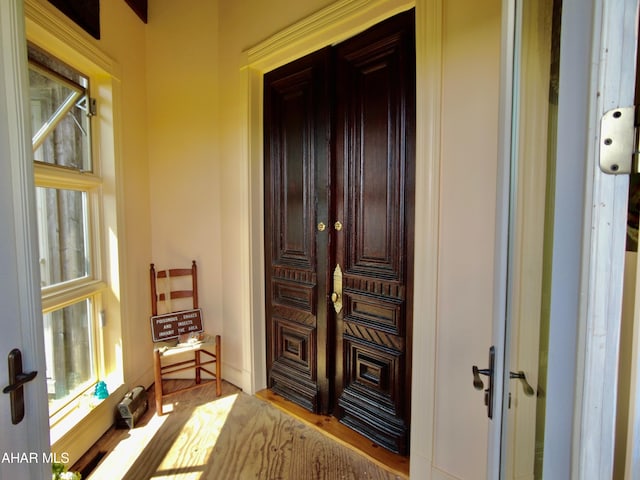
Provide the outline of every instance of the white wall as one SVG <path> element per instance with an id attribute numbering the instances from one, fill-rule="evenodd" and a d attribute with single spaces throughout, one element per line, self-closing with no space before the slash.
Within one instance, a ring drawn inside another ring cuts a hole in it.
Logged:
<path id="1" fill-rule="evenodd" d="M 216 2 L 198 2 L 197 8 L 186 8 L 182 2 L 150 1 L 146 40 L 146 63 L 142 62 L 147 78 L 145 99 L 147 103 L 151 231 L 152 242 L 149 256 L 158 269 L 191 265 L 192 259 L 197 261 L 199 298 L 206 332 L 223 335 L 224 364 L 231 353 L 224 331 L 222 314 L 221 240 L 226 228 L 220 216 L 226 201 L 221 192 L 219 144 L 220 134 L 217 118 L 218 104 L 218 23 Z"/>

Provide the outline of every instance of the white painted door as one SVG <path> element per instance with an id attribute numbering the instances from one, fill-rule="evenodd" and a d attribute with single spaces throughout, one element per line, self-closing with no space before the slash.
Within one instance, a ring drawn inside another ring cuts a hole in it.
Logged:
<path id="1" fill-rule="evenodd" d="M 14 424 L 12 420 L 9 394 L 0 393 L 0 478 L 29 480 L 50 478 L 51 472 L 47 402 L 38 275 L 36 267 L 37 255 L 37 234 L 33 220 L 35 211 L 32 163 L 25 105 L 26 81 L 26 44 L 21 0 L 0 0 L 0 226 L 0 335 L 0 386 L 4 388 L 9 385 L 8 370 L 8 353 L 16 347 L 22 352 L 24 372 L 38 371 L 36 378 L 23 386 L 25 415 L 21 422 Z"/>
<path id="2" fill-rule="evenodd" d="M 520 479 L 549 478 L 612 478 L 613 446 L 624 243 L 626 224 L 626 177 L 603 174 L 597 165 L 600 115 L 609 108 L 632 103 L 636 37 L 637 1 L 562 1 L 529 1 L 505 1 L 504 43 L 507 93 L 502 128 L 504 133 L 499 194 L 497 267 L 494 336 L 496 351 L 494 417 L 490 425 L 489 456 L 489 478 Z"/>
<path id="3" fill-rule="evenodd" d="M 506 333 L 510 339 L 509 348 L 504 349 L 509 358 L 509 370 L 503 373 L 508 391 L 505 401 L 507 414 L 506 444 L 511 445 L 503 465 L 504 479 L 532 479 L 540 476 L 544 450 L 543 427 L 545 402 L 546 357 L 549 320 L 548 307 L 550 280 L 551 221 L 553 210 L 552 180 L 555 168 L 556 124 L 558 97 L 558 70 L 559 46 L 557 29 L 560 12 L 558 2 L 551 0 L 540 0 L 536 2 L 522 2 L 516 5 L 514 49 L 516 66 L 513 77 L 513 113 L 512 118 L 510 200 L 506 315 L 509 321 Z"/>

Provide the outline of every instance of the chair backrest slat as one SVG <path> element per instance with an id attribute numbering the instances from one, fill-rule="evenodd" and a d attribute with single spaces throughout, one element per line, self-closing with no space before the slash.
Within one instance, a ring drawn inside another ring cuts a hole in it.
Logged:
<path id="1" fill-rule="evenodd" d="M 152 316 L 158 315 L 158 302 L 169 303 L 171 299 L 193 298 L 193 309 L 199 308 L 197 286 L 197 270 L 196 261 L 193 259 L 191 268 L 175 268 L 156 271 L 153 262 L 150 266 L 151 300 Z M 191 276 L 191 290 L 185 289 L 184 285 L 172 287 L 172 281 L 187 276 Z M 158 288 L 157 279 L 165 279 L 166 288 L 164 292 L 158 292 Z M 168 311 L 172 311 L 170 307 Z M 167 293 L 169 298 L 167 300 Z"/>

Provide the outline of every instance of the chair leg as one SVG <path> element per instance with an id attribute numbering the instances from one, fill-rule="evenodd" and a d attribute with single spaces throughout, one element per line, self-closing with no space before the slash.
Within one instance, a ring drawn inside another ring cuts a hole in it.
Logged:
<path id="1" fill-rule="evenodd" d="M 222 386 L 221 365 L 222 361 L 221 354 L 221 339 L 220 335 L 216 335 L 216 395 L 221 397 L 222 391 Z"/>
<path id="2" fill-rule="evenodd" d="M 157 415 L 163 415 L 163 386 L 161 368 L 161 362 L 160 353 L 157 349 L 154 352 L 154 376 L 155 386 L 154 386 L 156 406 L 156 411 Z"/>
<path id="3" fill-rule="evenodd" d="M 201 381 L 201 354 L 200 350 L 196 350 L 194 353 L 195 375 L 195 383 L 200 385 Z"/>

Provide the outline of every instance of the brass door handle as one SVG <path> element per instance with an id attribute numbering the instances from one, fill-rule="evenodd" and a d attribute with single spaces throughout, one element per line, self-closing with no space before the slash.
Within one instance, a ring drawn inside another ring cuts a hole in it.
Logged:
<path id="1" fill-rule="evenodd" d="M 336 313 L 340 313 L 342 309 L 342 272 L 341 268 L 339 264 L 337 264 L 334 270 L 333 277 L 333 292 L 331 295 L 331 300 L 333 303 Z"/>

